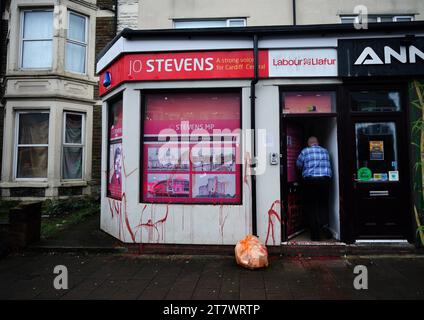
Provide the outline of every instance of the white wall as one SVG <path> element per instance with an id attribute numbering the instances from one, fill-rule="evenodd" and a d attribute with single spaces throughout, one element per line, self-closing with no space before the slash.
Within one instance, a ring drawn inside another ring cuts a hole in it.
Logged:
<path id="1" fill-rule="evenodd" d="M 327 149 L 329 153 L 332 166 L 333 176 L 330 187 L 329 214 L 329 220 L 330 228 L 333 233 L 334 239 L 340 239 L 340 212 L 339 181 L 339 174 L 338 151 L 337 126 L 337 118 L 330 118 L 325 121 L 323 128 L 324 133 L 323 134 L 324 138 L 322 143 Z"/>
<path id="2" fill-rule="evenodd" d="M 258 147 L 257 152 L 259 160 L 258 167 L 261 172 L 263 167 L 265 172 L 256 176 L 257 184 L 257 201 L 258 223 L 258 235 L 260 239 L 270 245 L 279 245 L 281 242 L 281 224 L 276 215 L 270 213 L 271 207 L 281 219 L 280 190 L 280 169 L 279 165 L 270 165 L 269 158 L 269 154 L 272 152 L 280 153 L 279 146 L 279 119 L 280 115 L 279 110 L 280 106 L 279 101 L 279 86 L 267 85 L 261 82 L 257 85 L 256 94 L 256 127 L 260 130 L 266 130 L 264 141 L 259 139 L 263 136 L 258 131 Z M 271 236 L 274 232 L 274 238 Z M 263 146 L 265 141 L 265 148 Z"/>
<path id="3" fill-rule="evenodd" d="M 251 232 L 251 209 L 250 179 L 242 183 L 243 201 L 242 205 L 196 205 L 192 204 L 182 205 L 148 204 L 139 203 L 140 173 L 140 93 L 139 88 L 152 88 L 237 87 L 242 88 L 242 128 L 250 127 L 249 81 L 220 81 L 151 83 L 141 83 L 127 84 L 124 92 L 123 111 L 123 164 L 124 168 L 123 189 L 124 196 L 121 202 L 106 197 L 106 176 L 107 168 L 106 157 L 107 153 L 106 146 L 106 121 L 107 117 L 106 104 L 103 109 L 102 191 L 101 210 L 101 229 L 126 242 L 197 244 L 234 244 Z M 150 222 L 156 226 L 150 226 L 136 227 Z M 160 222 L 165 217 L 168 210 L 166 221 Z M 242 169 L 242 176 L 244 172 L 244 163 Z"/>

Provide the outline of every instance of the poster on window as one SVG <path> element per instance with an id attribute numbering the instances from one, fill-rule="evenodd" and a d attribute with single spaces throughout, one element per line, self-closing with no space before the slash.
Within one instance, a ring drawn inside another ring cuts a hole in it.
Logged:
<path id="1" fill-rule="evenodd" d="M 384 160 L 384 142 L 380 140 L 381 141 L 369 141 L 370 156 L 370 160 Z"/>
<path id="2" fill-rule="evenodd" d="M 290 123 L 288 123 L 287 126 L 287 182 L 294 182 L 299 180 L 298 170 L 296 166 L 296 162 L 299 155 L 302 149 L 302 144 L 303 138 L 302 131 L 300 127 Z"/>
<path id="3" fill-rule="evenodd" d="M 189 197 L 190 186 L 189 175 L 187 174 L 147 174 L 147 198 L 185 198 Z"/>
<path id="4" fill-rule="evenodd" d="M 211 170 L 215 172 L 236 172 L 236 147 L 230 147 L 223 145 L 212 146 L 212 165 Z"/>
<path id="5" fill-rule="evenodd" d="M 122 195 L 122 143 L 121 142 L 117 143 L 109 144 L 109 164 L 108 185 L 108 196 L 113 198 L 120 199 Z"/>
<path id="6" fill-rule="evenodd" d="M 122 138 L 122 100 L 120 100 L 110 105 L 109 111 L 109 139 L 118 139 Z"/>
<path id="7" fill-rule="evenodd" d="M 146 106 L 144 122 L 144 136 L 143 177 L 144 185 L 142 197 L 144 201 L 158 202 L 169 201 L 189 203 L 214 203 L 218 201 L 222 203 L 235 203 L 240 201 L 240 161 L 239 157 L 240 127 L 240 94 L 236 92 L 226 92 L 222 93 L 173 93 L 147 94 L 146 99 Z"/>
<path id="8" fill-rule="evenodd" d="M 150 171 L 189 171 L 188 151 L 184 151 L 184 149 L 174 144 L 170 145 L 166 144 L 160 145 L 149 145 L 147 148 L 147 154 L 148 158 L 147 165 L 147 169 Z"/>
<path id="9" fill-rule="evenodd" d="M 223 199 L 232 199 L 236 198 L 236 186 L 235 175 L 219 174 L 194 174 L 193 177 L 193 186 L 192 193 L 194 198 L 200 198 Z"/>
<path id="10" fill-rule="evenodd" d="M 201 93 L 193 94 L 174 93 L 172 94 L 151 94 L 146 97 L 147 103 L 144 125 L 144 135 L 190 135 L 190 140 L 209 135 L 218 135 L 228 137 L 238 134 L 240 129 L 240 95 L 232 93 L 206 94 Z"/>

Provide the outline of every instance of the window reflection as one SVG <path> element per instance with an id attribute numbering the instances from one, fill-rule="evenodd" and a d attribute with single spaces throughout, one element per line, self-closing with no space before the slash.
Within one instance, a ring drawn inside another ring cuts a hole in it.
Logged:
<path id="1" fill-rule="evenodd" d="M 400 105 L 401 101 L 400 92 L 396 91 L 360 91 L 356 92 L 351 92 L 351 101 L 352 111 L 369 112 L 387 112 L 400 111 Z"/>

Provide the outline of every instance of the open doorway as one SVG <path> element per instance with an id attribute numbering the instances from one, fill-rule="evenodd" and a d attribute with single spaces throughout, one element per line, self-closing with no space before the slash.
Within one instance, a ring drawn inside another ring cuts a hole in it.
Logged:
<path id="1" fill-rule="evenodd" d="M 290 115 L 292 116 L 283 118 L 283 147 L 285 163 L 283 166 L 283 174 L 282 181 L 283 199 L 286 221 L 283 239 L 289 242 L 307 242 L 311 241 L 307 213 L 305 209 L 305 201 L 302 189 L 302 174 L 296 166 L 296 161 L 302 149 L 307 146 L 308 137 L 313 136 L 317 137 L 321 146 L 328 150 L 330 157 L 331 166 L 333 175 L 330 183 L 329 194 L 328 217 L 327 221 L 329 233 L 321 235 L 321 242 L 335 242 L 340 240 L 339 189 L 339 174 L 338 151 L 337 126 L 337 118 L 334 116 L 312 116 Z"/>

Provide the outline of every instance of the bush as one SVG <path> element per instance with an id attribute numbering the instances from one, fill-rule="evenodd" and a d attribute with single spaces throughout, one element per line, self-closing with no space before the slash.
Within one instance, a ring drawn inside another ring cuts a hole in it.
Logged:
<path id="1" fill-rule="evenodd" d="M 49 199 L 44 201 L 42 211 L 42 215 L 55 216 L 64 216 L 68 215 L 73 212 L 78 211 L 82 209 L 88 209 L 99 210 L 99 202 L 93 198 L 88 196 L 86 197 L 73 198 L 63 199 Z"/>

